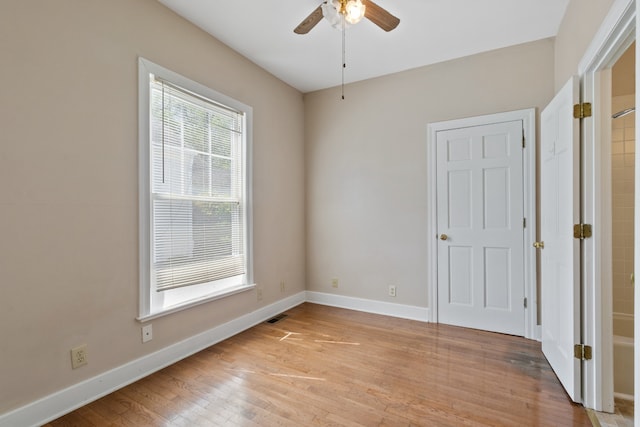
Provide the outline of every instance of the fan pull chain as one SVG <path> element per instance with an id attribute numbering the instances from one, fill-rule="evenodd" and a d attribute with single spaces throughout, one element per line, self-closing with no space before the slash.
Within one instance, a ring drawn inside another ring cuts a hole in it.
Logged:
<path id="1" fill-rule="evenodd" d="M 346 64 L 346 33 L 345 18 L 343 14 L 342 17 L 342 74 L 341 99 L 343 100 L 345 99 L 344 94 L 344 80 Z"/>

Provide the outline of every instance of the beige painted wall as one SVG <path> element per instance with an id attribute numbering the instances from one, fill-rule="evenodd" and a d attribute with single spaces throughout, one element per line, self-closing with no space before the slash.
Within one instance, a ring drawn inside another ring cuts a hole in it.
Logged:
<path id="1" fill-rule="evenodd" d="M 570 77 L 578 73 L 578 66 L 586 50 L 615 0 L 571 0 L 568 6 L 556 38 L 555 49 L 555 89 L 559 90 Z"/>
<path id="2" fill-rule="evenodd" d="M 425 307 L 429 305 L 427 293 L 427 211 L 430 207 L 427 200 L 427 123 L 534 107 L 543 108 L 553 96 L 553 41 L 549 39 L 494 51 L 349 85 L 345 89 L 346 99 L 341 102 L 339 87 L 305 95 L 305 125 L 307 200 L 307 286 L 309 290 Z M 397 285 L 397 298 L 387 297 L 387 286 Z M 331 278 L 339 278 L 339 288 L 331 288 Z"/>
<path id="3" fill-rule="evenodd" d="M 193 335 L 304 289 L 304 195 L 303 96 L 153 0 L 67 0 L 63 1 L 3 0 L 0 4 L 0 79 L 3 83 L 0 98 L 0 290 L 0 414 Z M 244 293 L 153 321 L 154 340 L 142 345 L 140 325 L 135 319 L 138 310 L 137 109 L 137 59 L 139 55 L 254 107 L 254 184 L 255 280 L 265 287 L 263 301 L 258 305 L 255 292 Z M 71 371 L 69 349 L 81 343 L 88 343 L 89 366 Z M 280 294 L 279 280 L 286 280 L 287 294 Z"/>
<path id="4" fill-rule="evenodd" d="M 613 97 L 634 94 L 636 85 L 635 78 L 635 59 L 636 43 L 633 42 L 611 68 L 612 76 L 611 75 L 612 95 Z M 612 112 L 616 112 L 615 108 Z"/>

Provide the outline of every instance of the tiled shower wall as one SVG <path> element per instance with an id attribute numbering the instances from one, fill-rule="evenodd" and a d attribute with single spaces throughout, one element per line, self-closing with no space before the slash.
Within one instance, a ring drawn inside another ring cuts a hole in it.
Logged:
<path id="1" fill-rule="evenodd" d="M 622 117 L 612 120 L 612 192 L 613 280 L 613 313 L 634 314 L 634 296 L 631 276 L 633 272 L 634 250 L 634 193 L 635 151 L 635 112 Z M 635 99 L 634 95 L 612 97 L 612 112 L 614 113 L 635 106 Z"/>

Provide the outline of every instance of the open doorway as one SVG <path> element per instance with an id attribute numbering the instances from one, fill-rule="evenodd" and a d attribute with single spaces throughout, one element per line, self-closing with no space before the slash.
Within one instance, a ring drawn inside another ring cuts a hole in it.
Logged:
<path id="1" fill-rule="evenodd" d="M 578 67 L 578 73 L 580 77 L 581 101 L 593 107 L 593 115 L 586 115 L 581 122 L 581 170 L 583 190 L 581 196 L 581 219 L 584 224 L 591 224 L 593 228 L 592 237 L 582 240 L 581 287 L 582 310 L 581 337 L 584 344 L 592 347 L 592 358 L 581 362 L 581 372 L 583 388 L 582 401 L 585 407 L 609 413 L 614 412 L 613 331 L 613 239 L 612 154 L 613 122 L 621 118 L 611 118 L 620 110 L 612 111 L 613 101 L 612 69 L 630 48 L 633 50 L 636 36 L 636 0 L 616 0 L 587 49 Z M 640 229 L 638 225 L 626 233 L 633 239 L 640 242 Z M 640 261 L 640 251 L 634 250 L 636 261 Z M 640 212 L 636 210 L 636 223 L 640 223 Z M 640 293 L 635 298 L 640 304 Z M 636 409 L 635 418 L 640 414 Z M 640 426 L 640 418 L 635 424 Z M 635 187 L 640 188 L 637 182 Z"/>
<path id="2" fill-rule="evenodd" d="M 611 201 L 611 228 L 612 301 L 613 359 L 615 411 L 626 418 L 633 426 L 634 368 L 634 210 L 635 148 L 635 41 L 613 65 L 611 76 Z"/>

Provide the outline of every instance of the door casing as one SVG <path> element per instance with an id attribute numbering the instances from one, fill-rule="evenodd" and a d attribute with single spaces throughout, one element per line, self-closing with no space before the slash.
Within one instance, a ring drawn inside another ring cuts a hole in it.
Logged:
<path id="1" fill-rule="evenodd" d="M 537 222 L 536 209 L 536 155 L 535 108 L 520 110 L 432 123 L 427 125 L 427 156 L 428 178 L 429 182 L 427 187 L 429 206 L 427 213 L 427 246 L 429 279 L 427 285 L 429 296 L 430 315 L 429 322 L 437 322 L 438 317 L 437 296 L 437 267 L 438 263 L 437 240 L 437 231 L 436 144 L 436 138 L 437 132 L 441 131 L 508 121 L 522 120 L 525 139 L 525 147 L 523 151 L 523 168 L 524 212 L 527 225 L 524 231 L 524 294 L 527 299 L 527 306 L 525 310 L 525 337 L 538 340 L 540 336 L 540 329 L 537 323 L 538 303 L 536 281 L 536 253 L 532 245 L 536 237 Z"/>
<path id="2" fill-rule="evenodd" d="M 582 302 L 583 310 L 582 327 L 583 343 L 592 346 L 593 360 L 583 363 L 582 373 L 583 383 L 583 406 L 600 411 L 613 412 L 613 400 L 612 309 L 611 266 L 611 221 L 610 176 L 611 104 L 611 83 L 610 68 L 636 38 L 636 0 L 616 0 L 587 49 L 579 65 L 578 71 L 583 102 L 592 103 L 592 117 L 582 120 L 582 143 L 583 191 L 582 196 L 583 222 L 593 225 L 593 238 L 584 240 L 582 276 Z M 639 393 L 640 369 L 636 369 L 635 403 L 636 422 L 640 424 L 640 397 Z M 639 241 L 639 211 L 636 207 L 636 233 L 635 242 Z M 638 201 L 638 181 L 640 174 L 636 174 L 636 201 Z M 635 308 L 639 306 L 639 292 L 635 293 Z M 640 160 L 640 153 L 636 152 L 636 171 Z M 640 336 L 636 334 L 636 348 L 640 348 Z M 638 355 L 636 351 L 635 365 L 640 367 Z M 635 317 L 637 330 L 640 316 Z M 636 266 L 640 255 L 636 250 Z M 638 132 L 638 118 L 636 114 L 636 131 Z M 636 91 L 636 105 L 638 105 L 638 91 Z"/>

